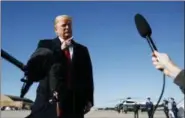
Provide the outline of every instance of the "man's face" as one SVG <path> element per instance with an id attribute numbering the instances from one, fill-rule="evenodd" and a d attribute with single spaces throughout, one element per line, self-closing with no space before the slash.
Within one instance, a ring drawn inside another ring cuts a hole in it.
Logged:
<path id="1" fill-rule="evenodd" d="M 66 18 L 61 18 L 61 20 L 60 18 L 55 26 L 55 31 L 57 34 L 59 36 L 64 39 L 64 40 L 69 38 L 72 37 L 72 25 L 71 20 L 70 20 Z"/>

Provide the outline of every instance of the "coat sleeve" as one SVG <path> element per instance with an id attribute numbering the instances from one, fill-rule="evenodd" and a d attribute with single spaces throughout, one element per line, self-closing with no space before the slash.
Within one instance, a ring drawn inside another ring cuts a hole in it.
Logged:
<path id="1" fill-rule="evenodd" d="M 33 53 L 27 63 L 26 68 L 26 74 L 28 78 L 29 79 L 30 79 L 35 82 L 36 80 L 36 82 L 40 80 L 45 77 L 48 72 L 52 63 L 53 63 L 53 53 L 49 46 L 50 42 L 49 40 L 42 40 L 40 41 L 39 42 L 37 48 Z"/>
<path id="2" fill-rule="evenodd" d="M 86 78 L 85 78 L 87 81 L 87 85 L 86 83 L 87 87 L 86 93 L 87 97 L 87 101 L 90 102 L 91 102 L 92 106 L 94 106 L 94 86 L 93 75 L 93 71 L 92 64 L 89 52 L 87 48 L 85 48 L 85 53 L 86 51 L 85 56 L 86 54 L 85 58 L 86 62 L 85 60 L 86 64 L 85 63 L 86 69 L 85 67 Z"/>
<path id="3" fill-rule="evenodd" d="M 174 81 L 175 84 L 179 86 L 183 93 L 185 93 L 185 81 L 184 72 L 185 70 L 182 70 L 177 76 Z"/>

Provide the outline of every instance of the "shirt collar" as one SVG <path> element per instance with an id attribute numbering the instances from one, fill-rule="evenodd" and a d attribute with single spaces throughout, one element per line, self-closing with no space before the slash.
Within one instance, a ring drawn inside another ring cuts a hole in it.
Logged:
<path id="1" fill-rule="evenodd" d="M 59 37 L 58 37 L 62 44 L 65 40 L 63 38 Z M 72 40 L 73 38 L 73 36 L 69 38 L 65 41 L 69 40 Z"/>

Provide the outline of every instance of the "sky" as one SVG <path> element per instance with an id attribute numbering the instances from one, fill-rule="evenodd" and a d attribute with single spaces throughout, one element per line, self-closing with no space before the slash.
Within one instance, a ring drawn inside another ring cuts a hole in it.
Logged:
<path id="1" fill-rule="evenodd" d="M 51 39 L 56 37 L 54 30 L 53 23 L 54 19 L 58 15 L 66 14 L 72 16 L 73 20 L 73 36 L 76 41 L 88 47 L 92 61 L 95 90 L 94 92 L 95 106 L 99 107 L 110 106 L 114 105 L 119 102 L 118 99 L 129 97 L 141 99 L 145 100 L 149 95 L 153 101 L 157 100 L 161 92 L 162 86 L 162 73 L 156 69 L 152 64 L 151 55 L 151 51 L 146 40 L 139 35 L 135 25 L 134 18 L 135 14 L 140 13 L 147 19 L 152 29 L 152 37 L 159 51 L 164 52 L 169 54 L 171 58 L 179 67 L 184 68 L 184 2 L 102 2 L 64 2 L 60 1 L 56 2 L 21 2 L 2 2 L 1 28 L 1 47 L 9 53 L 24 63 L 26 63 L 30 56 L 36 48 L 37 44 L 40 39 Z M 19 96 L 22 84 L 19 80 L 23 77 L 24 73 L 12 64 L 3 59 L 2 60 L 1 87 L 1 93 L 6 94 Z M 173 80 L 167 77 L 166 80 L 166 86 L 164 96 L 166 98 L 173 97 L 178 101 L 182 99 L 183 95 L 179 88 L 173 82 Z M 35 100 L 38 83 L 34 83 L 25 97 Z"/>

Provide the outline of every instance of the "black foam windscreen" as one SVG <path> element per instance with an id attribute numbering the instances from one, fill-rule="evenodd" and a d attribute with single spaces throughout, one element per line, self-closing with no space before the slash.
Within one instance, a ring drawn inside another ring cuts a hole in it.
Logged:
<path id="1" fill-rule="evenodd" d="M 138 14 L 136 14 L 135 17 L 135 21 L 136 27 L 140 35 L 144 38 L 146 38 L 146 36 L 151 36 L 152 32 L 151 28 L 150 27 L 150 26 L 146 20 L 142 15 Z"/>
<path id="2" fill-rule="evenodd" d="M 26 65 L 26 74 L 28 78 L 29 79 L 34 82 L 37 82 L 44 78 L 48 72 L 51 67 L 51 66 L 53 63 L 54 58 L 53 53 L 50 49 L 44 48 L 38 48 L 31 56 Z"/>

